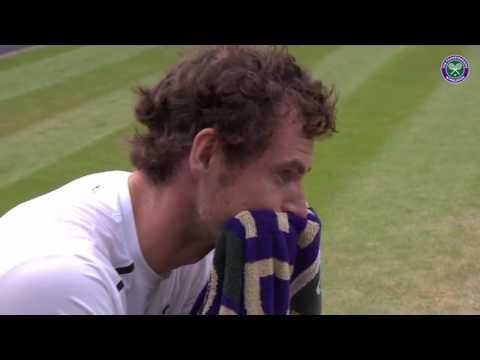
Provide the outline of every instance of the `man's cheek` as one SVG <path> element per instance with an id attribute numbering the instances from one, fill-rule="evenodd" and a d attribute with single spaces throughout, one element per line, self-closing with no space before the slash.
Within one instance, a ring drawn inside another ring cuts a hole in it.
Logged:
<path id="1" fill-rule="evenodd" d="M 269 189 L 265 189 L 264 191 L 253 194 L 252 195 L 250 204 L 249 208 L 257 208 L 272 209 L 278 211 L 280 207 L 281 203 L 279 199 L 278 193 L 275 192 Z"/>

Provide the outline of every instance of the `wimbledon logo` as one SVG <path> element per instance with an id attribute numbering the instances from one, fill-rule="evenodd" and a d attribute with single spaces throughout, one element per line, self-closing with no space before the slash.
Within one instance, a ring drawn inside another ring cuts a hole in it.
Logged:
<path id="1" fill-rule="evenodd" d="M 441 68 L 442 75 L 444 79 L 451 83 L 459 83 L 464 81 L 468 76 L 470 71 L 469 66 L 467 59 L 462 56 L 458 55 L 451 55 L 444 59 L 442 63 Z"/>

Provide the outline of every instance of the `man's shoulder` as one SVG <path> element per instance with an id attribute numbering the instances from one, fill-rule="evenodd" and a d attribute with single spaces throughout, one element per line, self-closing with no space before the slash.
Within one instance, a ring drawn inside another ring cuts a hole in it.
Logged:
<path id="1" fill-rule="evenodd" d="M 0 277 L 0 292 L 5 295 L 0 298 L 0 313 L 7 314 L 90 314 L 103 313 L 107 314 L 121 312 L 121 303 L 115 281 L 108 272 L 108 268 L 93 259 L 85 257 L 70 255 L 57 255 L 32 258 L 14 266 Z"/>
<path id="2" fill-rule="evenodd" d="M 127 180 L 131 173 L 126 171 L 110 171 L 106 172 L 102 172 L 86 175 L 71 181 L 51 191 L 38 196 L 19 204 L 1 217 L 0 220 L 4 223 L 18 215 L 22 216 L 26 213 L 33 211 L 38 211 L 40 207 L 43 211 L 36 214 L 39 215 L 64 204 L 71 204 L 80 200 L 85 202 L 90 199 L 94 200 L 96 198 L 88 196 L 94 194 L 99 193 L 99 190 L 109 189 L 114 193 L 126 186 Z"/>
<path id="3" fill-rule="evenodd" d="M 86 175 L 73 180 L 63 186 L 68 187 L 80 186 L 88 188 L 92 185 L 102 184 L 103 185 L 107 185 L 111 183 L 116 183 L 119 181 L 123 181 L 131 175 L 131 172 L 119 170 L 113 170 L 111 171 L 99 172 Z"/>
<path id="4" fill-rule="evenodd" d="M 126 172 L 111 172 L 90 175 L 67 185 L 72 188 L 48 194 L 42 197 L 19 206 L 0 218 L 0 274 L 18 264 L 31 259 L 60 255 L 71 256 L 81 255 L 102 261 L 107 265 L 118 258 L 122 259 L 129 256 L 124 244 L 120 240 L 123 232 L 122 217 L 118 200 L 118 193 L 129 189 L 115 189 L 95 190 L 96 185 L 102 187 L 107 185 L 112 177 L 121 177 L 122 183 L 130 174 Z"/>
<path id="5" fill-rule="evenodd" d="M 108 171 L 110 172 L 97 173 L 85 176 L 72 181 L 52 191 L 22 203 L 9 211 L 0 218 L 0 233 L 13 227 L 17 232 L 22 223 L 31 228 L 35 228 L 35 224 L 46 224 L 50 226 L 67 222 L 71 219 L 78 220 L 86 216 L 91 223 L 92 216 L 100 221 L 111 216 L 115 218 L 120 211 L 119 206 L 119 200 L 128 190 L 127 180 L 130 173 L 125 171 Z"/>

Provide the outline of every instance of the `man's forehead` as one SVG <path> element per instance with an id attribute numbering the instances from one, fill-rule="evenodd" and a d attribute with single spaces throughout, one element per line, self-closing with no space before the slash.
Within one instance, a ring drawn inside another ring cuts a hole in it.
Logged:
<path id="1" fill-rule="evenodd" d="M 255 161 L 250 162 L 250 165 L 257 169 L 256 171 L 273 167 L 295 167 L 301 172 L 307 172 L 310 170 L 313 156 L 314 145 L 314 141 L 306 138 L 303 129 L 303 121 L 297 116 L 298 112 L 294 111 L 289 111 L 282 114 L 287 116 L 282 119 L 278 119 L 278 126 L 275 130 L 269 145 L 265 152 Z"/>
<path id="2" fill-rule="evenodd" d="M 296 121 L 292 121 L 284 122 L 275 132 L 269 149 L 271 153 L 280 154 L 284 157 L 288 157 L 287 160 L 291 160 L 296 157 L 300 160 L 305 158 L 308 162 L 313 155 L 314 145 L 314 141 L 311 139 L 307 139 L 303 131 L 303 123 L 298 120 Z"/>

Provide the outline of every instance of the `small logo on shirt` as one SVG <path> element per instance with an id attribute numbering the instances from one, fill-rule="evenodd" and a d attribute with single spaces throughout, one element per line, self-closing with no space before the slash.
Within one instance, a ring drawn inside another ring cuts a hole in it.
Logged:
<path id="1" fill-rule="evenodd" d="M 319 279 L 316 289 L 316 291 L 317 295 L 321 295 L 321 283 L 320 279 Z"/>
<path id="2" fill-rule="evenodd" d="M 92 192 L 96 193 L 99 189 L 100 189 L 101 185 L 98 185 L 92 189 Z"/>

